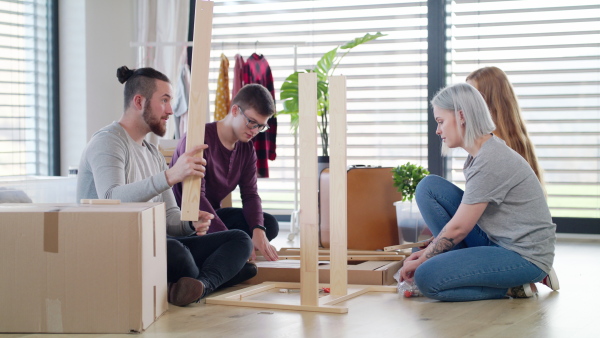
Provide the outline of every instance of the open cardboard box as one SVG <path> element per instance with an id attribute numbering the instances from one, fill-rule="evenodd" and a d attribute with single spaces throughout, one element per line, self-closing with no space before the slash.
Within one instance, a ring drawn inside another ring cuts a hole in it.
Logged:
<path id="1" fill-rule="evenodd" d="M 396 283 L 393 277 L 394 273 L 398 271 L 402 265 L 403 261 L 363 261 L 361 262 L 348 262 L 348 283 L 359 285 L 390 285 Z M 300 260 L 281 260 L 272 262 L 268 261 L 257 261 L 258 271 L 258 275 L 243 283 L 250 284 L 257 284 L 268 281 L 275 282 L 300 282 Z M 319 283 L 330 283 L 330 267 L 329 262 L 319 262 Z"/>
<path id="2" fill-rule="evenodd" d="M 117 205 L 39 204 L 0 204 L 0 332 L 95 333 L 126 333 L 143 331 L 167 310 L 166 249 L 165 209 L 163 203 L 129 203 Z"/>

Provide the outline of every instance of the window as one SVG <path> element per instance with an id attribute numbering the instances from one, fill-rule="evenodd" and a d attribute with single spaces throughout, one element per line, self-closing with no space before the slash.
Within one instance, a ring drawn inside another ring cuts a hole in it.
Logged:
<path id="1" fill-rule="evenodd" d="M 215 1 L 213 24 L 210 85 L 212 103 L 215 93 L 221 52 L 230 59 L 230 79 L 233 78 L 234 55 L 238 53 L 246 59 L 253 53 L 263 54 L 269 63 L 274 77 L 277 109 L 282 109 L 278 91 L 286 77 L 296 70 L 312 69 L 322 55 L 337 46 L 368 33 L 382 32 L 386 36 L 354 48 L 343 60 L 334 75 L 347 75 L 348 145 L 348 165 L 358 164 L 392 167 L 411 161 L 427 167 L 427 1 L 376 0 L 372 1 L 287 1 Z M 260 179 L 258 184 L 265 212 L 289 215 L 296 207 L 294 203 L 294 139 L 288 115 L 279 115 L 278 119 L 277 160 L 269 161 L 270 179 Z M 239 193 L 234 193 L 234 205 L 239 204 Z"/>
<path id="2" fill-rule="evenodd" d="M 55 126 L 56 120 L 53 115 L 55 107 L 53 85 L 55 73 L 52 67 L 53 56 L 52 21 L 54 9 L 51 5 L 51 1 L 41 0 L 32 1 L 0 1 L 0 65 L 0 176 L 23 175 L 51 175 L 58 171 L 54 165 L 59 162 L 54 151 L 59 143 L 53 141 L 53 135 L 58 132 Z"/>
<path id="3" fill-rule="evenodd" d="M 553 217 L 567 217 L 600 218 L 600 5 L 598 1 L 576 0 L 566 2 L 530 0 L 514 1 L 490 1 L 456 0 L 449 3 L 447 8 L 448 36 L 448 83 L 462 82 L 471 71 L 486 66 L 496 66 L 505 71 L 514 86 L 528 130 L 544 173 L 549 204 Z M 451 179 L 458 184 L 464 184 L 462 166 L 466 156 L 465 151 L 455 151 L 448 164 Z"/>
<path id="4" fill-rule="evenodd" d="M 395 166 L 409 161 L 423 165 L 438 161 L 439 151 L 427 145 L 428 94 L 439 81 L 429 74 L 432 85 L 428 84 L 428 59 L 435 60 L 439 74 L 444 72 L 442 60 L 435 57 L 441 51 L 428 48 L 428 8 L 439 9 L 435 1 L 306 1 L 284 0 L 280 1 L 215 1 L 211 63 L 211 95 L 213 100 L 221 52 L 230 59 L 230 78 L 233 78 L 234 55 L 238 53 L 247 59 L 253 52 L 265 55 L 271 66 L 275 82 L 277 109 L 281 109 L 279 89 L 284 79 L 296 69 L 301 70 L 313 67 L 322 54 L 343 43 L 367 33 L 381 32 L 389 35 L 351 50 L 335 73 L 347 76 L 348 100 L 348 164 Z M 600 4 L 594 0 L 576 0 L 568 2 L 533 0 L 511 1 L 481 0 L 444 1 L 447 27 L 446 83 L 453 83 L 464 80 L 471 71 L 487 65 L 494 65 L 506 71 L 516 90 L 527 126 L 545 175 L 551 210 L 554 217 L 579 217 L 593 223 L 600 215 L 600 43 Z M 271 178 L 258 180 L 266 211 L 276 214 L 289 214 L 294 208 L 294 140 L 286 114 L 278 117 L 277 161 L 269 162 Z M 459 185 L 463 184 L 462 167 L 466 154 L 456 151 L 446 164 L 449 178 Z M 441 29 L 432 29 L 429 42 L 439 37 Z M 432 19 L 429 28 L 442 26 L 444 20 Z"/>

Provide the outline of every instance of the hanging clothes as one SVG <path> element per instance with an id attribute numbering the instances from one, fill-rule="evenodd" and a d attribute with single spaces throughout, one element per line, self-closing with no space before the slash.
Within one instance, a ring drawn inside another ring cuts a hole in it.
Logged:
<path id="1" fill-rule="evenodd" d="M 225 55 L 221 53 L 221 62 L 219 71 L 217 87 L 216 91 L 215 106 L 214 116 L 215 122 L 225 118 L 229 111 L 231 103 L 229 92 L 229 76 L 228 72 L 229 66 L 229 61 Z"/>
<path id="2" fill-rule="evenodd" d="M 184 58 L 184 62 L 180 68 L 180 73 L 177 79 L 177 90 L 175 94 L 175 97 L 172 103 L 172 107 L 174 115 L 175 125 L 175 139 L 181 138 L 187 132 L 187 119 L 190 89 L 191 85 L 191 75 L 190 68 Z"/>
<path id="3" fill-rule="evenodd" d="M 232 92 L 232 96 L 230 97 L 234 98 L 237 94 L 244 84 L 243 81 L 243 77 L 244 67 L 245 63 L 243 58 L 240 54 L 236 54 L 235 56 L 234 75 Z"/>
<path id="4" fill-rule="evenodd" d="M 271 117 L 268 121 L 269 128 L 265 133 L 260 133 L 252 140 L 257 154 L 257 173 L 258 177 L 267 178 L 269 177 L 268 159 L 272 161 L 276 159 L 276 147 L 277 121 L 276 117 Z M 253 53 L 247 60 L 243 67 L 243 84 L 256 83 L 263 85 L 271 94 L 275 101 L 275 95 L 273 78 L 269 64 L 264 56 Z M 236 65 L 237 67 L 237 58 Z"/>

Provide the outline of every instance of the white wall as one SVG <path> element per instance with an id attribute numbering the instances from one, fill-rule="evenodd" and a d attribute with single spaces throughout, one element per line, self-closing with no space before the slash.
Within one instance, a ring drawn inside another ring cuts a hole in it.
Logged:
<path id="1" fill-rule="evenodd" d="M 82 151 L 94 132 L 120 118 L 123 111 L 123 86 L 116 79 L 116 69 L 123 65 L 135 67 L 135 49 L 130 47 L 130 42 L 134 40 L 134 0 L 59 0 L 59 44 L 61 151 L 61 175 L 67 175 L 68 167 L 78 165 Z"/>

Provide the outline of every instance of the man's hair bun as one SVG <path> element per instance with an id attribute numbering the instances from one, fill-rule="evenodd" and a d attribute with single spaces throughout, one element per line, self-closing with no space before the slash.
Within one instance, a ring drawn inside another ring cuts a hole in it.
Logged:
<path id="1" fill-rule="evenodd" d="M 117 77 L 120 83 L 122 84 L 126 82 L 134 73 L 134 70 L 130 70 L 127 66 L 123 66 L 117 69 Z"/>

